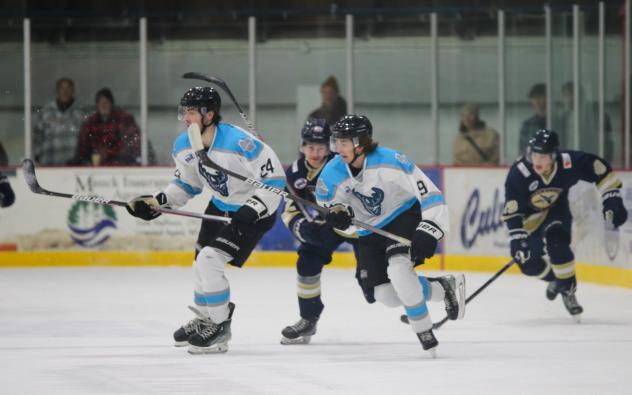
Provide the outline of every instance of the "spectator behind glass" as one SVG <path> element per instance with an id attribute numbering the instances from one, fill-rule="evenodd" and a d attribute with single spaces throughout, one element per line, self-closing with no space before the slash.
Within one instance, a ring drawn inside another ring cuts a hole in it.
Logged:
<path id="1" fill-rule="evenodd" d="M 97 92 L 95 98 L 96 112 L 89 117 L 87 121 L 81 129 L 79 136 L 75 164 L 99 166 L 140 165 L 140 130 L 131 114 L 114 107 L 115 102 L 111 91 L 106 87 Z"/>
<path id="2" fill-rule="evenodd" d="M 347 113 L 347 105 L 345 100 L 340 95 L 339 86 L 336 78 L 332 75 L 327 78 L 321 85 L 320 91 L 322 99 L 321 107 L 320 107 L 309 114 L 308 118 L 326 119 L 328 125 L 333 125 Z"/>
<path id="3" fill-rule="evenodd" d="M 546 85 L 542 83 L 533 84 L 528 96 L 535 115 L 523 121 L 520 129 L 519 142 L 519 154 L 522 155 L 524 154 L 529 141 L 535 134 L 539 130 L 546 129 L 547 115 Z"/>
<path id="4" fill-rule="evenodd" d="M 579 149 L 591 153 L 599 155 L 599 145 L 598 110 L 597 103 L 591 103 L 585 100 L 583 89 L 580 87 L 579 92 L 580 100 L 579 105 L 580 112 L 579 133 Z M 560 125 L 558 129 L 560 136 L 560 144 L 564 144 L 570 149 L 575 149 L 574 142 L 574 86 L 573 82 L 567 82 L 562 87 L 562 96 L 565 104 L 565 108 L 560 119 Z M 604 112 L 604 153 L 603 158 L 613 161 L 614 149 L 613 132 L 609 115 Z"/>
<path id="5" fill-rule="evenodd" d="M 33 151 L 35 160 L 39 163 L 45 165 L 65 165 L 70 161 L 75 150 L 80 128 L 85 119 L 85 115 L 77 103 L 74 96 L 74 82 L 69 78 L 63 77 L 56 81 L 56 99 L 45 105 L 41 110 L 35 125 L 33 136 Z"/>
<path id="6" fill-rule="evenodd" d="M 12 205 L 15 200 L 15 196 L 7 177 L 0 171 L 0 207 L 8 207 Z M 8 166 L 8 158 L 5 150 L 1 142 L 0 145 L 0 168 Z"/>
<path id="7" fill-rule="evenodd" d="M 453 146 L 454 164 L 463 165 L 499 164 L 499 136 L 496 130 L 486 126 L 485 122 L 479 118 L 479 107 L 473 104 L 468 103 L 463 106 L 461 114 L 460 132 L 454 142 Z"/>

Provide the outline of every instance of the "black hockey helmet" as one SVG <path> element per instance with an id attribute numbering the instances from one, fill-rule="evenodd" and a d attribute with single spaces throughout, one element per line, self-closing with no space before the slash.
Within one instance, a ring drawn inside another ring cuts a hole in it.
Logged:
<path id="1" fill-rule="evenodd" d="M 350 114 L 352 115 L 347 115 L 333 125 L 331 129 L 333 139 L 354 139 L 362 137 L 372 137 L 372 124 L 366 116 Z"/>
<path id="2" fill-rule="evenodd" d="M 208 112 L 213 111 L 216 115 L 217 120 L 221 106 L 221 99 L 219 93 L 213 87 L 194 87 L 187 90 L 182 97 L 180 101 L 179 114 L 179 119 L 181 119 L 185 110 L 192 107 L 197 108 L 203 116 Z"/>
<path id="3" fill-rule="evenodd" d="M 331 134 L 330 128 L 325 119 L 311 118 L 306 121 L 301 131 L 301 138 L 303 144 L 309 143 L 324 144 L 328 145 L 330 140 Z"/>
<path id="4" fill-rule="evenodd" d="M 559 147 L 559 138 L 556 132 L 551 130 L 545 129 L 539 129 L 535 134 L 529 141 L 528 147 L 529 149 L 529 153 L 533 152 L 543 154 L 553 154 L 557 152 Z"/>

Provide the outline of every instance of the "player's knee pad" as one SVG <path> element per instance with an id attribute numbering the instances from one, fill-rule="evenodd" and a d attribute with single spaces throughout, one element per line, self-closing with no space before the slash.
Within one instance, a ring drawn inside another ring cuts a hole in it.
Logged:
<path id="1" fill-rule="evenodd" d="M 388 264 L 387 273 L 399 298 L 404 305 L 412 305 L 417 304 L 421 299 L 423 302 L 423 289 L 413 268 L 413 264 L 412 263 L 407 255 L 400 254 L 392 256 L 388 260 Z"/>
<path id="2" fill-rule="evenodd" d="M 571 237 L 570 230 L 565 228 L 560 222 L 556 222 L 546 227 L 544 237 L 546 244 L 546 249 L 552 264 L 569 262 L 574 259 L 574 255 L 570 247 L 571 241 Z"/>
<path id="3" fill-rule="evenodd" d="M 194 265 L 197 271 L 204 277 L 208 278 L 209 276 L 214 277 L 223 277 L 226 264 L 230 259 L 228 256 L 212 247 L 203 247 L 197 255 Z"/>
<path id="4" fill-rule="evenodd" d="M 385 305 L 389 307 L 397 307 L 402 305 L 402 304 L 395 291 L 393 287 L 392 283 L 385 283 L 374 287 L 374 296 L 376 300 Z"/>
<path id="5" fill-rule="evenodd" d="M 297 273 L 301 276 L 313 276 L 321 273 L 324 264 L 322 259 L 318 256 L 312 254 L 304 253 L 300 253 L 297 262 Z"/>

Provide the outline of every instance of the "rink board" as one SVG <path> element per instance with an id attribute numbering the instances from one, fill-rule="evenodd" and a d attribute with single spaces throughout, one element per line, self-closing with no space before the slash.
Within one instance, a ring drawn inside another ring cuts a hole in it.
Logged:
<path id="1" fill-rule="evenodd" d="M 19 170 L 9 177 L 17 197 L 15 205 L 0 212 L 0 267 L 85 266 L 187 266 L 191 264 L 192 250 L 199 228 L 199 220 L 165 215 L 151 222 L 134 219 L 121 208 L 106 209 L 102 206 L 33 194 L 28 189 Z M 450 231 L 438 255 L 425 267 L 438 270 L 496 271 L 507 262 L 508 242 L 507 231 L 500 220 L 504 199 L 503 185 L 507 168 L 430 167 L 423 169 L 444 192 L 450 209 Z M 592 185 L 581 182 L 571 190 L 571 207 L 575 220 L 573 231 L 573 246 L 578 264 L 578 274 L 581 279 L 606 284 L 632 287 L 632 220 L 616 232 L 606 230 L 602 221 L 600 198 Z M 67 193 L 93 194 L 124 201 L 141 194 L 153 193 L 163 188 L 171 178 L 172 169 L 161 167 L 148 168 L 38 168 L 38 178 L 44 188 Z M 247 265 L 255 267 L 291 267 L 295 265 L 297 243 L 279 220 L 258 246 Z M 344 245 L 336 255 L 332 267 L 350 268 L 355 265 L 348 246 Z M 627 209 L 632 208 L 632 172 L 618 172 L 624 183 L 623 195 Z M 182 209 L 203 212 L 210 194 L 206 191 L 191 201 Z"/>

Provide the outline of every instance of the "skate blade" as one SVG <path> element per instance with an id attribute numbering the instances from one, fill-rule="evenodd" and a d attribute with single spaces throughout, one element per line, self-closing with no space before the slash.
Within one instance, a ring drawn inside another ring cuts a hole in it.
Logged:
<path id="1" fill-rule="evenodd" d="M 430 354 L 433 359 L 436 359 L 437 355 L 436 356 L 436 351 L 437 347 L 433 347 L 433 348 L 426 350 L 424 351 L 426 351 Z"/>
<path id="2" fill-rule="evenodd" d="M 462 319 L 465 314 L 466 298 L 465 294 L 466 294 L 465 278 L 464 274 L 459 274 L 455 276 L 456 286 L 456 290 L 459 302 L 459 307 L 457 319 Z"/>
<path id="3" fill-rule="evenodd" d="M 570 316 L 572 317 L 575 323 L 580 324 L 581 322 L 581 314 L 578 314 Z"/>
<path id="4" fill-rule="evenodd" d="M 175 347 L 184 347 L 189 345 L 188 341 L 184 341 L 178 342 L 176 341 L 174 344 Z"/>
<path id="5" fill-rule="evenodd" d="M 194 355 L 211 354 L 226 353 L 228 350 L 228 343 L 220 343 L 216 345 L 211 347 L 202 347 L 191 345 L 189 345 L 188 353 Z"/>
<path id="6" fill-rule="evenodd" d="M 311 336 L 303 336 L 295 339 L 291 339 L 284 337 L 283 336 L 280 342 L 283 345 L 298 345 L 309 344 L 311 340 Z"/>

